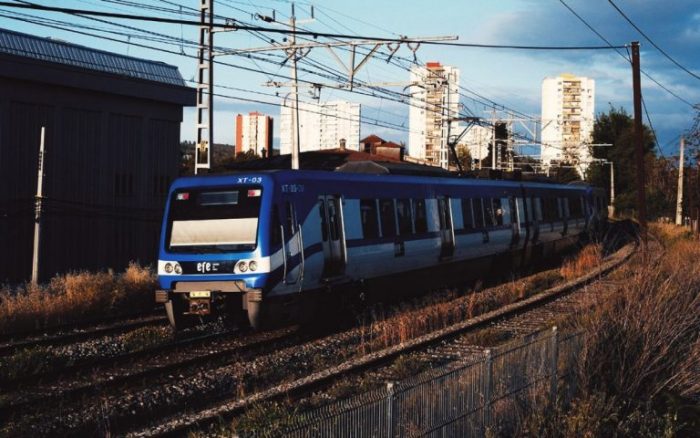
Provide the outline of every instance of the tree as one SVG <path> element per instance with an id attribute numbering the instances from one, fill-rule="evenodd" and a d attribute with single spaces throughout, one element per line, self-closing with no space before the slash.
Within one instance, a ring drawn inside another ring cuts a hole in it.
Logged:
<path id="1" fill-rule="evenodd" d="M 636 169 L 633 119 L 624 109 L 611 107 L 608 112 L 599 114 L 596 118 L 593 133 L 593 143 L 610 143 L 613 147 L 593 147 L 593 158 L 612 161 L 615 169 L 616 211 L 630 213 L 636 209 Z M 676 197 L 666 192 L 667 187 L 658 187 L 659 182 L 648 178 L 647 182 L 648 212 L 651 217 L 670 214 L 670 205 L 667 201 Z M 649 127 L 643 126 L 643 145 L 645 157 L 645 172 L 649 175 L 653 174 L 658 165 L 654 152 L 654 137 Z M 610 165 L 593 164 L 587 172 L 587 180 L 593 185 L 606 188 L 609 193 L 610 175 Z"/>

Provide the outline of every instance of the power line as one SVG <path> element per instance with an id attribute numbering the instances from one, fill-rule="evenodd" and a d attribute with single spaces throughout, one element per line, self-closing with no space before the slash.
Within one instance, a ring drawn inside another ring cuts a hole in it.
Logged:
<path id="1" fill-rule="evenodd" d="M 668 88 L 649 74 L 644 69 L 640 69 L 640 72 L 647 78 L 656 84 L 665 91 L 680 101 L 693 108 L 696 106 Z M 586 26 L 610 46 L 613 45 L 599 32 L 574 10 L 563 0 L 559 0 L 568 10 Z M 616 49 L 616 52 L 627 61 L 631 63 L 629 56 L 625 56 L 623 53 Z"/>
<path id="2" fill-rule="evenodd" d="M 438 41 L 426 41 L 418 39 L 380 37 L 327 33 L 302 30 L 292 30 L 237 24 L 238 20 L 230 19 L 225 23 L 214 24 L 219 28 L 233 30 L 257 31 L 271 33 L 304 35 L 316 38 L 320 37 L 344 39 L 360 39 L 399 43 L 406 42 L 445 46 L 473 48 L 532 50 L 604 50 L 624 48 L 626 46 L 546 46 L 512 45 L 500 45 L 473 43 L 461 43 Z M 47 6 L 30 3 L 22 4 L 7 2 L 0 2 L 0 6 L 64 13 L 74 15 L 81 15 L 134 20 L 143 21 L 196 26 L 202 25 L 198 21 L 161 17 L 119 13 L 93 10 Z"/>
<path id="3" fill-rule="evenodd" d="M 660 47 L 648 36 L 616 5 L 612 0 L 608 0 L 609 2 L 632 27 L 636 30 L 651 44 L 669 60 L 678 67 L 696 79 L 700 79 L 700 76 L 694 73 L 684 66 L 682 65 L 672 57 L 664 50 Z"/>

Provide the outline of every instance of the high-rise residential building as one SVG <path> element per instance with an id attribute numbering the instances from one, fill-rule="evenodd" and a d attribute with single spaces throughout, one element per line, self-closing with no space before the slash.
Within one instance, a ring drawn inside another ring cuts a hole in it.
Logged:
<path id="1" fill-rule="evenodd" d="M 576 168 L 581 176 L 585 176 L 586 171 L 591 162 L 590 144 L 592 140 L 594 121 L 594 109 L 595 83 L 593 79 L 569 74 L 563 74 L 557 77 L 545 78 L 542 84 L 542 128 L 541 135 L 542 143 L 541 156 L 544 167 L 551 167 L 553 163 Z"/>
<path id="2" fill-rule="evenodd" d="M 456 67 L 445 66 L 438 62 L 429 62 L 424 66 L 417 66 L 412 68 L 410 73 L 411 89 L 411 94 L 409 114 L 409 134 L 408 155 L 434 165 L 447 168 L 449 154 L 447 145 L 448 129 L 448 119 L 453 119 L 459 117 L 459 71 Z M 451 135 L 457 135 L 459 131 L 459 125 L 457 121 L 450 122 Z"/>
<path id="3" fill-rule="evenodd" d="M 330 101 L 322 104 L 299 103 L 299 124 L 300 152 L 327 149 L 334 149 L 340 147 L 340 140 L 344 138 L 346 149 L 359 150 L 361 104 L 345 101 Z M 294 119 L 292 116 L 293 108 L 289 106 L 282 106 L 281 111 L 280 134 L 280 154 L 291 154 L 295 131 L 292 124 Z"/>
<path id="4" fill-rule="evenodd" d="M 236 144 L 235 142 L 236 153 L 246 152 L 252 150 L 257 154 L 264 157 L 269 157 L 272 151 L 273 137 L 273 121 L 272 117 L 256 112 L 252 112 L 247 115 L 238 114 L 236 118 Z"/>

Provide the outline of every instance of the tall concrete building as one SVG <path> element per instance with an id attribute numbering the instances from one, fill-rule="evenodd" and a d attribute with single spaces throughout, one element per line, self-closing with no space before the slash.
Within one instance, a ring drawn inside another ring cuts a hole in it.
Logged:
<path id="1" fill-rule="evenodd" d="M 361 104 L 345 101 L 332 101 L 321 104 L 300 103 L 299 109 L 300 152 L 339 148 L 341 138 L 345 140 L 346 149 L 359 150 Z M 291 154 L 294 141 L 293 137 L 295 132 L 292 124 L 293 120 L 291 107 L 281 107 L 280 136 L 280 154 Z"/>
<path id="2" fill-rule="evenodd" d="M 542 128 L 541 137 L 543 145 L 541 151 L 542 162 L 545 167 L 551 167 L 552 163 L 574 166 L 583 178 L 591 161 L 591 153 L 589 145 L 592 141 L 592 137 L 594 121 L 594 109 L 595 83 L 593 79 L 584 77 L 578 77 L 571 74 L 563 74 L 557 77 L 545 78 L 542 84 Z"/>
<path id="3" fill-rule="evenodd" d="M 252 112 L 247 115 L 238 114 L 236 118 L 236 141 L 235 143 L 236 153 L 246 152 L 252 150 L 257 154 L 264 157 L 270 156 L 272 150 L 273 138 L 273 121 L 272 117 L 256 112 Z"/>
<path id="4" fill-rule="evenodd" d="M 449 152 L 447 146 L 447 119 L 459 117 L 459 71 L 456 67 L 445 66 L 437 62 L 429 62 L 424 66 L 417 66 L 412 68 L 410 73 L 411 89 L 411 105 L 409 111 L 409 136 L 408 155 L 415 158 L 425 161 L 430 164 L 447 168 Z M 458 134 L 459 128 L 459 122 L 450 122 L 452 134 Z"/>

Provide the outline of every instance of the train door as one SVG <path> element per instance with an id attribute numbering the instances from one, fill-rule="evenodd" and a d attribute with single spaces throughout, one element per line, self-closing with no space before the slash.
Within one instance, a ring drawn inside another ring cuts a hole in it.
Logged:
<path id="1" fill-rule="evenodd" d="M 321 222 L 321 237 L 324 259 L 323 277 L 326 278 L 339 276 L 344 274 L 346 263 L 346 251 L 342 209 L 342 200 L 340 196 L 336 195 L 323 195 L 319 197 L 319 211 Z"/>
<path id="2" fill-rule="evenodd" d="M 284 272 L 284 280 L 285 284 L 293 284 L 300 283 L 303 279 L 304 265 L 303 240 L 301 226 L 298 220 L 297 211 L 294 203 L 290 201 L 285 201 L 284 204 L 282 232 Z"/>
<path id="3" fill-rule="evenodd" d="M 455 249 L 455 244 L 454 231 L 451 212 L 450 200 L 446 197 L 438 197 L 437 200 L 441 242 L 441 258 L 449 257 L 453 256 Z"/>

